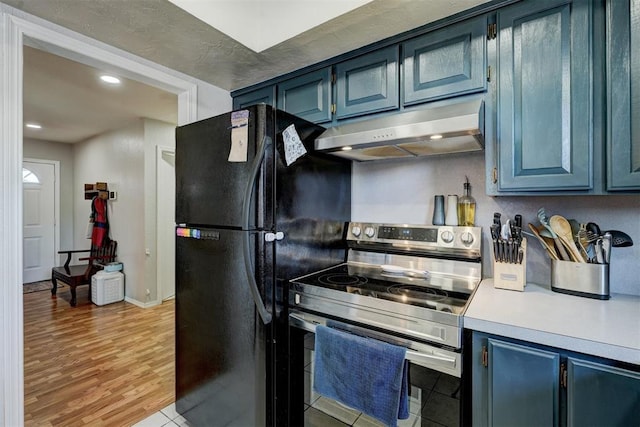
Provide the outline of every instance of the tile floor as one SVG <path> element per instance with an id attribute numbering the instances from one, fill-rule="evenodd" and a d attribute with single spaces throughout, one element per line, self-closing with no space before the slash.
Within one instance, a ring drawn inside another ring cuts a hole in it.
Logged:
<path id="1" fill-rule="evenodd" d="M 459 423 L 459 411 L 460 405 L 458 389 L 460 383 L 458 378 L 411 364 L 409 377 L 410 381 L 409 418 L 405 420 L 399 420 L 398 427 L 457 427 Z M 318 395 L 312 390 L 313 366 L 313 337 L 311 333 L 305 343 L 306 350 L 305 385 L 305 427 L 384 427 L 380 422 L 351 408 L 345 406 L 331 399 Z M 133 427 L 189 427 L 185 419 L 176 412 L 174 403 L 157 413 L 134 425 Z"/>

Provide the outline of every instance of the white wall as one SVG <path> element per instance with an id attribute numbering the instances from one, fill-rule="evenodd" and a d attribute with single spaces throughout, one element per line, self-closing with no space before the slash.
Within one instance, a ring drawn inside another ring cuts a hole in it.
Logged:
<path id="1" fill-rule="evenodd" d="M 635 246 L 624 248 L 613 248 L 610 269 L 610 287 L 612 293 L 640 294 L 640 195 L 612 196 L 531 196 L 490 197 L 485 194 L 485 168 L 484 153 L 472 153 L 417 159 L 354 163 L 352 197 L 352 220 L 361 221 L 431 224 L 432 219 L 434 195 L 462 194 L 465 175 L 469 177 L 472 187 L 472 195 L 477 201 L 476 226 L 483 226 L 483 277 L 492 277 L 492 269 L 488 228 L 492 222 L 494 211 L 512 218 L 519 212 L 523 217 L 523 224 L 530 222 L 538 225 L 536 214 L 539 207 L 545 207 L 550 214 L 558 214 L 584 222 L 596 222 L 602 230 L 615 229 L 622 230 L 631 236 Z M 529 239 L 527 274 L 528 281 L 545 284 L 550 283 L 550 262 L 537 240 Z"/>
<path id="2" fill-rule="evenodd" d="M 47 160 L 55 160 L 60 162 L 60 216 L 59 220 L 60 240 L 60 250 L 69 250 L 74 248 L 73 232 L 73 158 L 72 145 L 68 144 L 31 139 L 24 139 L 23 144 L 23 157 L 28 158 Z"/>
<path id="3" fill-rule="evenodd" d="M 142 120 L 138 120 L 127 127 L 92 138 L 74 145 L 74 211 L 75 247 L 88 247 L 90 243 L 83 234 L 91 209 L 90 201 L 84 199 L 83 183 L 107 182 L 110 191 L 117 191 L 117 199 L 108 202 L 108 216 L 110 227 L 110 237 L 118 242 L 117 257 L 124 265 L 126 297 L 145 302 L 145 284 L 144 271 L 145 261 L 144 208 L 145 202 L 144 179 L 144 125 Z"/>

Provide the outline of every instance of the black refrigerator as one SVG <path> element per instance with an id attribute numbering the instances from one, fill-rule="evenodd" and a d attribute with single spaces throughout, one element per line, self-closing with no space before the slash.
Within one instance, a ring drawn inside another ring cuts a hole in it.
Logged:
<path id="1" fill-rule="evenodd" d="M 294 116 L 262 104 L 176 128 L 176 409 L 192 426 L 285 426 L 291 423 L 289 376 L 287 289 L 289 279 L 342 262 L 345 257 L 343 238 L 346 222 L 350 220 L 351 188 L 351 162 L 313 152 L 313 140 L 325 129 Z M 287 166 L 286 151 L 303 155 Z"/>

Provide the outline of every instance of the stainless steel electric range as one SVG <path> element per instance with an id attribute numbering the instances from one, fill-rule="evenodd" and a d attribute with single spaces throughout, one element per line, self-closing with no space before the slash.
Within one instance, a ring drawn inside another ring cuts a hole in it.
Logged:
<path id="1" fill-rule="evenodd" d="M 292 280 L 289 289 L 290 326 L 314 332 L 316 325 L 329 323 L 358 334 L 407 347 L 407 358 L 413 363 L 461 378 L 462 318 L 472 295 L 481 279 L 481 227 L 432 226 L 397 224 L 378 224 L 353 222 L 349 224 L 347 232 L 348 255 L 345 263 Z"/>

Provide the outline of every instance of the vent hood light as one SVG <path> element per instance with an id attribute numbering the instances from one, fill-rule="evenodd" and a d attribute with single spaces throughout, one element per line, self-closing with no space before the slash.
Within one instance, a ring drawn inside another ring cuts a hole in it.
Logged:
<path id="1" fill-rule="evenodd" d="M 329 128 L 315 140 L 315 150 L 358 161 L 378 160 L 391 158 L 414 157 L 473 151 L 481 151 L 484 147 L 484 105 L 481 98 L 452 104 L 379 117 Z"/>

